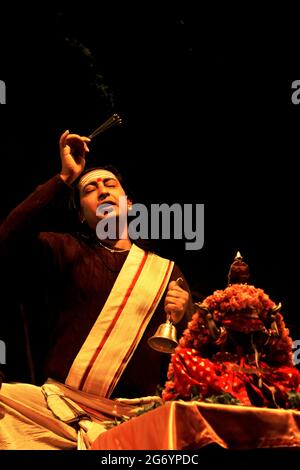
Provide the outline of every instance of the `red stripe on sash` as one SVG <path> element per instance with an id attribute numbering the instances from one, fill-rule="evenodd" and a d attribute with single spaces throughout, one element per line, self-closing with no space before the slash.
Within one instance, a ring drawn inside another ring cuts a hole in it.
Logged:
<path id="1" fill-rule="evenodd" d="M 123 360 L 113 379 L 106 395 L 106 398 L 108 398 L 112 392 L 115 386 L 115 384 L 118 379 L 124 363 L 126 364 L 128 360 L 128 359 L 132 353 L 133 348 L 135 347 L 136 341 L 145 322 L 151 313 L 160 295 L 165 282 L 165 280 L 169 274 L 169 273 L 172 263 L 173 262 L 169 261 L 168 267 L 164 276 L 164 278 L 156 295 L 147 314 L 144 319 L 133 341 L 131 346 Z"/>
<path id="2" fill-rule="evenodd" d="M 138 269 L 128 289 L 127 290 L 122 302 L 120 305 L 116 314 L 110 325 L 104 335 L 101 342 L 95 351 L 93 356 L 88 365 L 84 373 L 79 385 L 79 390 L 82 390 L 83 387 L 88 375 L 90 372 L 97 358 L 115 325 L 123 310 L 136 283 L 138 279 L 145 264 L 146 260 L 148 256 L 148 253 L 145 253 Z"/>

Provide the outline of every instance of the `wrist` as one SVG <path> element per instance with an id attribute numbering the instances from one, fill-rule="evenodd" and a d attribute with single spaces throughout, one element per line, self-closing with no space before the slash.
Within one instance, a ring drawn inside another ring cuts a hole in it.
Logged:
<path id="1" fill-rule="evenodd" d="M 69 186 L 71 186 L 74 181 L 75 181 L 77 177 L 71 176 L 72 175 L 67 175 L 63 173 L 59 173 L 61 174 L 59 175 L 63 182 Z"/>

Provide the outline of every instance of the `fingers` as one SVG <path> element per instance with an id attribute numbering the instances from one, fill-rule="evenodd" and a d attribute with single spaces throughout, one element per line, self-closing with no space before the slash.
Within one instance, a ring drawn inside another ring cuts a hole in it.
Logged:
<path id="1" fill-rule="evenodd" d="M 89 152 L 89 148 L 88 148 L 87 144 L 91 142 L 91 139 L 87 137 L 78 135 L 79 134 L 70 134 L 68 129 L 61 136 L 59 142 L 61 146 L 70 145 L 82 145 L 85 152 Z"/>
<path id="2" fill-rule="evenodd" d="M 179 286 L 177 281 L 171 281 L 168 286 L 168 289 L 166 294 L 164 307 L 166 313 L 170 315 L 173 321 L 173 322 L 177 323 L 181 319 L 184 314 L 188 304 L 189 298 L 189 293 L 185 290 L 180 287 Z"/>
<path id="3" fill-rule="evenodd" d="M 175 298 L 188 297 L 188 292 L 179 286 L 176 281 L 171 281 L 168 286 L 167 295 L 167 296 Z"/>
<path id="4" fill-rule="evenodd" d="M 186 290 L 185 289 L 185 284 L 182 278 L 181 277 L 179 278 L 175 281 L 171 281 L 168 286 L 168 288 L 177 288 Z"/>
<path id="5" fill-rule="evenodd" d="M 84 145 L 84 148 L 85 152 L 89 152 L 90 151 L 87 144 L 91 142 L 91 139 L 87 137 L 83 136 L 82 135 L 81 139 Z"/>
<path id="6" fill-rule="evenodd" d="M 182 296 L 181 295 L 186 292 L 188 292 L 178 286 L 171 287 L 169 286 L 167 293 L 176 297 Z"/>
<path id="7" fill-rule="evenodd" d="M 183 310 L 182 306 L 178 306 L 171 303 L 167 303 L 169 304 L 166 304 L 164 309 L 166 314 L 167 314 L 167 318 L 171 319 L 171 321 L 175 324 L 177 324 L 182 318 L 184 314 L 184 308 Z"/>
<path id="8" fill-rule="evenodd" d="M 60 145 L 63 146 L 65 145 L 66 138 L 69 134 L 69 130 L 66 130 L 61 136 L 59 142 Z"/>
<path id="9" fill-rule="evenodd" d="M 178 287 L 178 285 L 176 281 L 171 281 L 168 286 L 168 289 L 172 289 L 173 288 Z"/>
<path id="10" fill-rule="evenodd" d="M 174 321 L 174 319 L 176 324 L 178 322 L 180 318 L 178 318 L 179 314 L 181 318 L 182 309 L 183 308 L 175 304 L 169 303 L 167 303 L 164 308 L 165 312 L 170 315 L 173 321 Z"/>
<path id="11" fill-rule="evenodd" d="M 169 307 L 179 309 L 184 309 L 185 305 L 186 305 L 187 299 L 183 297 L 179 298 L 175 298 L 170 296 L 166 296 L 165 301 L 165 308 Z"/>
<path id="12" fill-rule="evenodd" d="M 185 291 L 183 291 L 179 296 L 177 292 L 175 292 L 175 293 L 171 291 L 172 292 L 168 292 L 165 298 L 165 308 L 169 307 L 179 309 L 185 309 L 186 306 L 188 302 L 189 296 L 189 294 Z"/>

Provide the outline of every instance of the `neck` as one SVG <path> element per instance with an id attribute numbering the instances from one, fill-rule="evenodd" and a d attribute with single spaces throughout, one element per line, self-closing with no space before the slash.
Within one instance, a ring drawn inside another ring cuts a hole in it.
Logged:
<path id="1" fill-rule="evenodd" d="M 132 245 L 131 241 L 128 239 L 110 240 L 107 239 L 103 241 L 104 244 L 114 249 L 119 249 L 130 250 L 130 249 Z"/>

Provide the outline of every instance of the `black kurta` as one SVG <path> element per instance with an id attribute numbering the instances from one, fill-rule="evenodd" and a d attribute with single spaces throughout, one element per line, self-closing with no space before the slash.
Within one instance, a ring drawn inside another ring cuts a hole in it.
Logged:
<path id="1" fill-rule="evenodd" d="M 33 269 L 37 270 L 39 278 L 43 279 L 44 287 L 51 304 L 51 344 L 46 361 L 45 374 L 63 383 L 74 360 L 104 305 L 112 287 L 129 252 L 112 253 L 78 234 L 47 232 L 39 232 L 40 217 L 54 201 L 71 191 L 58 175 L 36 189 L 27 199 L 11 212 L 0 228 L 1 247 L 5 254 L 28 266 L 28 273 L 32 273 Z M 163 384 L 166 379 L 165 366 L 170 357 L 150 349 L 146 340 L 154 334 L 159 325 L 165 320 L 166 315 L 163 309 L 165 293 L 126 369 L 113 392 L 113 396 L 142 396 L 155 393 L 157 384 Z M 170 281 L 184 276 L 176 265 L 171 275 Z M 186 323 L 183 319 L 177 327 L 179 335 Z"/>

